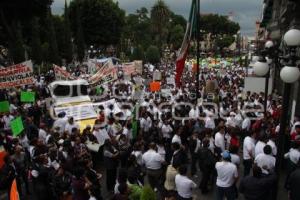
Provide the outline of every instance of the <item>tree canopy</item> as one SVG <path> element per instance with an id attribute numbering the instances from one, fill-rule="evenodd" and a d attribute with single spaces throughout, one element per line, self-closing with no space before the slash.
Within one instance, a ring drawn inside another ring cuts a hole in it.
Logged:
<path id="1" fill-rule="evenodd" d="M 120 9 L 118 4 L 113 1 L 109 0 L 78 0 L 70 2 L 69 12 L 70 20 L 73 33 L 76 33 L 78 25 L 77 18 L 80 13 L 80 21 L 82 28 L 83 35 L 85 43 L 89 45 L 102 46 L 114 45 L 118 44 L 121 36 L 124 25 L 125 12 L 121 9 Z M 75 39 L 78 36 L 74 35 Z"/>

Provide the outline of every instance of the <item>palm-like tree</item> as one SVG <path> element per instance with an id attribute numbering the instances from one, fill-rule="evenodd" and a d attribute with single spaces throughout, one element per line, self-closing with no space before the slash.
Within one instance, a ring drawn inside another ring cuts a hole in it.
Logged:
<path id="1" fill-rule="evenodd" d="M 151 10 L 151 17 L 152 25 L 152 29 L 155 34 L 157 34 L 156 40 L 157 40 L 159 47 L 163 46 L 162 45 L 162 42 L 166 33 L 166 29 L 168 22 L 169 24 L 170 13 L 171 13 L 168 7 L 163 0 L 157 0 L 157 1 L 154 5 Z"/>

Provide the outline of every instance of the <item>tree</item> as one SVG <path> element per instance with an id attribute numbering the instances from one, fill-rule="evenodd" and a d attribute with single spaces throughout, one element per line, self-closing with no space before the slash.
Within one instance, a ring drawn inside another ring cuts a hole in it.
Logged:
<path id="1" fill-rule="evenodd" d="M 214 40 L 216 45 L 222 49 L 231 45 L 234 40 L 232 40 L 234 35 L 238 32 L 240 28 L 239 24 L 229 20 L 228 17 L 215 14 L 210 14 L 208 15 L 201 15 L 200 20 L 200 29 L 204 31 L 206 34 L 210 33 L 211 39 Z"/>
<path id="2" fill-rule="evenodd" d="M 78 32 L 77 27 L 78 23 L 77 19 L 79 18 L 82 29 L 83 37 L 86 43 L 87 44 L 97 46 L 95 47 L 104 46 L 114 45 L 119 44 L 124 24 L 125 12 L 119 8 L 118 4 L 111 0 L 77 0 L 71 2 L 69 8 L 69 15 L 72 29 L 74 33 Z M 75 34 L 75 37 L 78 41 L 78 34 Z M 80 15 L 80 18 L 77 17 Z"/>
<path id="3" fill-rule="evenodd" d="M 42 49 L 40 37 L 40 33 L 39 28 L 40 30 L 39 19 L 37 18 L 33 18 L 31 25 L 31 40 L 30 44 L 31 50 L 30 55 L 33 61 L 38 64 L 41 64 L 43 59 L 42 54 Z"/>
<path id="4" fill-rule="evenodd" d="M 50 62 L 59 64 L 61 60 L 60 60 L 57 43 L 55 31 L 53 23 L 53 20 L 50 8 L 48 12 L 48 13 L 45 19 L 45 24 L 47 28 L 47 36 L 49 47 L 49 52 L 47 61 Z"/>
<path id="5" fill-rule="evenodd" d="M 24 59 L 24 42 L 31 40 L 30 32 L 31 33 L 29 25 L 31 24 L 32 18 L 37 17 L 45 17 L 51 4 L 52 4 L 52 0 L 38 0 L 38 4 L 36 0 L 0 0 L 0 27 L 2 27 L 3 32 L 5 40 L 2 44 L 8 46 L 9 50 L 9 55 L 13 58 L 15 62 L 20 61 L 23 56 Z"/>
<path id="6" fill-rule="evenodd" d="M 170 41 L 169 41 L 171 45 L 172 45 L 175 50 L 179 49 L 181 45 L 182 39 L 184 36 L 184 30 L 181 25 L 178 24 L 174 26 L 170 31 Z"/>
<path id="7" fill-rule="evenodd" d="M 144 60 L 145 58 L 144 51 L 141 45 L 138 45 L 136 48 L 135 47 L 131 56 L 131 59 L 129 60 Z"/>
<path id="8" fill-rule="evenodd" d="M 81 62 L 82 62 L 85 54 L 84 52 L 85 46 L 85 41 L 83 32 L 82 27 L 82 23 L 80 19 L 81 17 L 81 12 L 79 8 L 78 7 L 79 6 L 78 4 L 76 9 L 77 9 L 76 22 L 77 25 L 76 30 L 76 37 L 75 35 L 76 40 L 77 56 L 78 60 Z"/>
<path id="9" fill-rule="evenodd" d="M 71 30 L 69 16 L 69 10 L 67 5 L 67 1 L 65 0 L 64 19 L 64 29 L 65 27 L 64 34 L 64 48 L 62 53 L 62 57 L 66 59 L 67 63 L 70 63 L 72 61 L 73 57 L 73 48 L 71 38 L 72 40 L 72 35 Z"/>
<path id="10" fill-rule="evenodd" d="M 154 64 L 156 64 L 160 62 L 160 53 L 158 47 L 156 46 L 151 45 L 151 47 L 150 45 L 146 52 L 146 60 L 151 63 Z"/>
<path id="11" fill-rule="evenodd" d="M 9 40 L 9 54 L 12 59 L 13 59 L 14 63 L 19 63 L 24 61 L 25 57 L 25 52 L 23 40 L 22 34 L 21 30 L 22 30 L 20 23 L 19 23 L 14 26 L 13 26 L 15 30 L 15 36 L 12 36 L 16 39 L 14 40 Z"/>
<path id="12" fill-rule="evenodd" d="M 166 38 L 167 32 L 167 28 L 166 28 L 169 22 L 170 18 L 170 11 L 169 9 L 163 0 L 157 0 L 157 1 L 154 5 L 151 10 L 151 15 L 152 29 L 154 34 L 156 35 L 155 40 L 160 50 L 162 47 L 162 45 Z"/>

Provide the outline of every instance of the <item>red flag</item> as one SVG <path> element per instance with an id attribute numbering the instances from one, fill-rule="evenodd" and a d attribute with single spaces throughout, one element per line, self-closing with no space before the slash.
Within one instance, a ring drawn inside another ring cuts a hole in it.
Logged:
<path id="1" fill-rule="evenodd" d="M 175 80 L 177 88 L 178 87 L 180 87 L 181 83 L 181 77 L 184 70 L 185 62 L 188 52 L 192 35 L 192 33 L 194 29 L 194 24 L 196 15 L 196 4 L 195 0 L 193 0 L 190 12 L 189 20 L 187 24 L 185 35 L 183 40 L 179 54 L 176 60 L 176 75 Z"/>

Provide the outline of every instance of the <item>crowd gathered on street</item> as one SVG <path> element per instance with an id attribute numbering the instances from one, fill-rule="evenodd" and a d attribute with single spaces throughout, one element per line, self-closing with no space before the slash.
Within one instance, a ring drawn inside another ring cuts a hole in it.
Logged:
<path id="1" fill-rule="evenodd" d="M 93 124 L 87 125 L 82 131 L 77 120 L 61 111 L 54 120 L 45 101 L 50 97 L 48 86 L 55 78 L 51 71 L 43 75 L 36 75 L 36 84 L 0 90 L 0 101 L 9 101 L 9 112 L 0 113 L 0 147 L 5 150 L 4 163 L 0 172 L 0 189 L 9 199 L 12 183 L 15 179 L 21 199 L 54 200 L 100 200 L 104 199 L 123 200 L 133 200 L 146 199 L 147 194 L 152 192 L 156 199 L 170 199 L 186 200 L 199 199 L 194 191 L 199 191 L 203 196 L 213 193 L 214 198 L 218 200 L 224 199 L 233 200 L 243 196 L 248 200 L 274 200 L 278 190 L 287 190 L 289 195 L 284 199 L 300 200 L 299 186 L 300 182 L 300 115 L 293 116 L 294 120 L 286 131 L 285 137 L 283 170 L 277 169 L 276 160 L 282 99 L 274 90 L 267 98 L 267 112 L 264 112 L 264 92 L 257 93 L 244 90 L 245 70 L 237 65 L 221 69 L 201 68 L 199 79 L 199 89 L 197 85 L 197 78 L 194 72 L 186 69 L 183 75 L 181 89 L 167 82 L 167 78 L 174 78 L 174 64 L 166 63 L 158 66 L 144 65 L 143 74 L 134 75 L 129 80 L 120 73 L 118 80 L 101 86 L 103 91 L 101 95 L 95 93 L 95 88 L 88 88 L 89 95 L 98 102 L 115 99 L 116 103 L 105 106 L 100 105 L 97 109 L 97 118 Z M 24 131 L 16 137 L 12 135 L 10 122 L 20 115 L 24 124 Z M 20 92 L 25 90 L 36 92 L 36 100 L 33 104 L 20 102 Z M 160 91 L 151 92 L 149 86 L 155 72 L 161 72 Z M 283 188 L 278 188 L 278 171 L 285 174 Z M 102 145 L 94 152 L 87 146 L 91 143 Z M 80 76 L 80 71 L 75 71 L 73 76 Z"/>

